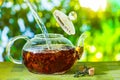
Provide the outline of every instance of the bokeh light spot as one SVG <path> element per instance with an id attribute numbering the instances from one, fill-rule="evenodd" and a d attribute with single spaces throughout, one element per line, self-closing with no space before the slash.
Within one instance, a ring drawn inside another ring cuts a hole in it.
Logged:
<path id="1" fill-rule="evenodd" d="M 115 57 L 116 60 L 119 61 L 120 61 L 120 53 L 118 53 Z"/>
<path id="2" fill-rule="evenodd" d="M 96 54 L 96 58 L 99 59 L 101 59 L 103 56 L 101 52 L 97 52 Z"/>
<path id="3" fill-rule="evenodd" d="M 71 11 L 68 16 L 70 20 L 76 20 L 77 18 L 77 13 L 75 11 Z"/>
<path id="4" fill-rule="evenodd" d="M 92 53 L 96 51 L 96 47 L 94 46 L 90 46 L 90 52 Z"/>

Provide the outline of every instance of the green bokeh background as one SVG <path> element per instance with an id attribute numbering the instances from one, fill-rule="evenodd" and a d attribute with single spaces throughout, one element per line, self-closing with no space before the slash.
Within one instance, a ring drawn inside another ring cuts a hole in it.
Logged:
<path id="1" fill-rule="evenodd" d="M 93 62 L 100 61 L 119 61 L 120 59 L 120 5 L 119 0 L 107 0 L 107 5 L 105 10 L 104 11 L 102 10 L 93 11 L 92 9 L 83 7 L 80 5 L 78 0 L 44 0 L 45 2 L 50 4 L 54 6 L 50 9 L 44 7 L 42 2 L 43 0 L 30 0 L 36 9 L 39 15 L 46 26 L 47 29 L 49 33 L 56 33 L 63 34 L 66 38 L 70 39 L 75 46 L 78 40 L 78 39 L 83 32 L 87 31 L 87 32 L 89 35 L 85 41 L 84 47 L 85 47 L 84 53 L 81 59 L 81 61 L 89 61 Z M 31 38 L 36 34 L 40 34 L 42 32 L 41 31 L 37 24 L 35 20 L 31 21 L 29 21 L 27 15 L 31 13 L 28 7 L 23 0 L 4 0 L 3 4 L 4 5 L 0 6 L 0 46 L 3 50 L 0 54 L 3 58 L 3 61 L 9 61 L 9 60 L 6 55 L 5 46 L 3 47 L 2 43 L 4 42 L 4 39 L 2 39 L 2 32 L 6 26 L 9 29 L 7 35 L 8 40 L 6 42 L 8 43 L 9 40 L 14 37 L 20 35 L 25 35 Z M 56 10 L 57 9 L 62 11 L 67 15 L 72 11 L 74 11 L 77 15 L 77 19 L 73 21 L 74 27 L 75 25 L 76 34 L 74 35 L 69 35 L 65 33 L 62 29 L 57 23 L 55 19 L 52 14 L 54 10 Z M 17 58 L 20 58 L 20 55 L 22 47 L 26 41 L 18 40 L 11 49 L 12 55 L 13 56 Z M 20 28 L 18 24 L 18 20 L 20 19 L 24 21 L 25 28 L 24 30 L 20 30 Z M 59 5 L 54 5 L 54 1 L 58 1 L 59 3 Z M 7 4 L 4 3 L 8 3 L 13 5 L 12 6 L 6 7 Z M 26 34 L 27 32 L 28 31 L 32 34 Z M 49 7 L 47 4 L 46 7 Z"/>

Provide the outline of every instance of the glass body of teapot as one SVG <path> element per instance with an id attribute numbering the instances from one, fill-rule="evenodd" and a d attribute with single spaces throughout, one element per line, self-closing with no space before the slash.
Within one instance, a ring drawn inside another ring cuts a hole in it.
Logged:
<path id="1" fill-rule="evenodd" d="M 83 52 L 83 46 L 75 47 L 71 42 L 71 41 L 66 38 L 62 35 L 61 34 L 57 34 L 49 33 L 47 38 L 44 37 L 44 34 L 39 34 L 35 35 L 35 37 L 31 39 L 27 38 L 29 37 L 23 36 L 18 36 L 12 39 L 8 44 L 6 49 L 9 59 L 13 62 L 19 64 L 23 63 L 30 72 L 36 73 L 53 74 L 60 74 L 64 73 L 72 67 L 76 60 L 80 58 Z M 17 60 L 13 59 L 11 55 L 10 54 L 10 48 L 17 39 L 22 39 L 20 38 L 27 40 L 27 41 L 23 47 L 22 52 L 22 62 L 21 60 Z"/>

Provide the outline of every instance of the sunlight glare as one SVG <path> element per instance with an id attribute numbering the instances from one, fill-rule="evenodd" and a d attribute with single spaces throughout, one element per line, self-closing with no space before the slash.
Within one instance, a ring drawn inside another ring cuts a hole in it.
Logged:
<path id="1" fill-rule="evenodd" d="M 96 11 L 100 10 L 99 9 L 104 11 L 105 10 L 107 5 L 107 1 L 105 0 L 79 0 L 80 6 L 82 7 L 89 8 L 96 12 Z"/>

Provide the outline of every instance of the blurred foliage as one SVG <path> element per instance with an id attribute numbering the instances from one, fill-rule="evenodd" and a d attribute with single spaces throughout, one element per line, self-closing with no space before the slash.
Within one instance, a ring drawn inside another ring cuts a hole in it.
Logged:
<path id="1" fill-rule="evenodd" d="M 120 5 L 119 0 L 107 0 L 107 6 L 105 10 L 106 11 L 99 10 L 95 12 L 89 8 L 85 8 L 80 5 L 78 0 L 58 0 L 60 1 L 54 0 L 31 0 L 32 4 L 33 4 L 42 20 L 46 26 L 47 29 L 49 33 L 57 33 L 62 34 L 66 37 L 71 40 L 74 45 L 76 45 L 78 39 L 82 32 L 88 31 L 88 34 L 90 34 L 86 40 L 85 43 L 85 50 L 81 60 L 84 61 L 116 61 L 120 60 Z M 31 18 L 31 20 L 28 19 L 28 15 L 30 17 L 31 13 L 28 7 L 24 1 L 22 0 L 5 0 L 3 4 L 0 8 L 1 8 L 0 13 L 0 31 L 2 34 L 3 29 L 8 26 L 9 30 L 7 34 L 8 38 L 9 39 L 19 35 L 25 35 L 30 37 L 31 39 L 35 34 L 39 34 L 42 32 L 41 31 L 37 24 L 35 20 Z M 74 25 L 76 30 L 76 34 L 74 35 L 67 35 L 61 28 L 57 23 L 52 14 L 55 9 L 58 9 L 62 11 L 67 15 L 72 11 L 76 12 L 77 16 L 77 19 L 74 21 L 73 22 Z M 24 21 L 25 29 L 22 30 L 18 24 L 18 19 L 22 19 Z M 14 47 L 12 50 L 13 53 L 20 53 L 20 51 L 18 49 L 18 48 L 24 46 L 22 45 Z M 6 56 L 6 54 L 5 49 L 4 52 L 2 54 L 4 58 L 4 60 L 8 60 Z M 0 37 L 0 44 L 2 44 L 2 37 Z M 27 33 L 31 33 L 32 34 L 27 34 Z M 55 3 L 56 1 L 56 5 Z"/>

